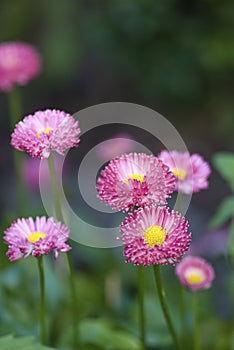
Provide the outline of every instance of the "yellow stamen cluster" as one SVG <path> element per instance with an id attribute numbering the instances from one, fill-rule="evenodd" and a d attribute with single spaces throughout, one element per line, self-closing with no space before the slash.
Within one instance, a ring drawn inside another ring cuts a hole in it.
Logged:
<path id="1" fill-rule="evenodd" d="M 150 226 L 145 232 L 144 230 L 143 236 L 146 243 L 150 248 L 152 248 L 156 245 L 161 246 L 165 240 L 166 236 L 166 230 L 163 230 L 161 226 Z"/>
<path id="2" fill-rule="evenodd" d="M 46 234 L 42 232 L 38 231 L 37 231 L 30 233 L 28 236 L 28 240 L 33 243 L 37 242 L 38 240 L 42 238 L 43 240 L 46 236 Z"/>
<path id="3" fill-rule="evenodd" d="M 175 176 L 181 180 L 184 180 L 186 176 L 186 172 L 184 170 L 180 169 L 175 169 L 171 172 L 173 172 Z"/>
<path id="4" fill-rule="evenodd" d="M 134 174 L 133 174 L 128 177 L 125 181 L 126 184 L 129 185 L 129 183 L 128 179 L 131 179 L 140 181 L 142 183 L 144 179 L 144 175 L 140 174 L 136 174 L 138 173 Z"/>
<path id="5" fill-rule="evenodd" d="M 191 274 L 186 277 L 188 282 L 191 284 L 198 284 L 202 282 L 203 280 L 203 276 L 202 278 L 201 274 L 197 273 L 193 273 Z"/>
<path id="6" fill-rule="evenodd" d="M 47 134 L 49 135 L 51 131 L 52 130 L 54 129 L 50 127 L 46 127 L 48 128 L 41 129 L 37 132 L 37 136 L 39 139 L 42 133 Z"/>

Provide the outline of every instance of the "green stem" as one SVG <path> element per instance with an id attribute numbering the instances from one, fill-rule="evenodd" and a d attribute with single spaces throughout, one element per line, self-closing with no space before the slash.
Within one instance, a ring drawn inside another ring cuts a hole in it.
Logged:
<path id="1" fill-rule="evenodd" d="M 197 307 L 196 292 L 192 292 L 192 304 L 193 322 L 193 349 L 196 350 L 200 350 L 199 330 L 198 323 L 198 316 Z"/>
<path id="2" fill-rule="evenodd" d="M 67 259 L 67 263 L 69 271 L 69 279 L 72 304 L 72 306 L 71 304 L 73 319 L 73 344 L 74 350 L 78 348 L 79 341 L 78 330 L 77 323 L 78 325 L 77 299 L 76 294 L 75 277 L 75 273 L 71 258 L 70 252 L 67 252 L 66 255 Z M 54 164 L 54 160 L 52 154 L 51 154 L 48 159 L 49 169 L 50 170 L 51 184 L 53 193 L 55 209 L 55 216 L 57 220 L 64 222 L 61 206 L 60 202 L 60 198 L 57 184 L 56 173 Z"/>
<path id="3" fill-rule="evenodd" d="M 181 212 L 182 207 L 181 203 L 182 205 L 181 201 L 182 197 L 181 199 L 181 193 L 179 192 L 178 191 L 175 205 L 175 210 L 179 212 L 180 214 Z"/>
<path id="4" fill-rule="evenodd" d="M 186 320 L 186 309 L 184 297 L 184 289 L 182 285 L 180 283 L 179 285 L 179 289 L 180 307 L 180 313 L 182 334 L 181 341 L 184 341 L 182 348 L 187 346 L 188 332 Z M 175 210 L 181 213 L 181 193 L 179 192 L 178 191 L 175 206 Z"/>
<path id="5" fill-rule="evenodd" d="M 21 104 L 20 91 L 18 87 L 15 87 L 10 91 L 8 95 L 9 101 L 10 122 L 11 133 L 14 129 L 21 116 Z"/>
<path id="6" fill-rule="evenodd" d="M 140 331 L 141 341 L 142 347 L 141 345 L 142 350 L 145 350 L 146 348 L 145 337 L 145 324 L 144 305 L 144 266 L 140 265 L 138 267 L 138 291 L 139 309 L 139 321 Z"/>
<path id="7" fill-rule="evenodd" d="M 40 318 L 41 336 L 41 342 L 42 344 L 46 344 L 46 331 L 45 312 L 45 284 L 44 273 L 42 256 L 38 258 L 37 257 L 39 273 L 40 283 Z"/>
<path id="8" fill-rule="evenodd" d="M 56 177 L 56 173 L 54 163 L 53 155 L 51 153 L 48 159 L 48 163 L 50 172 L 51 183 L 54 199 L 55 213 L 56 219 L 63 222 L 63 216 L 60 203 L 60 198 L 57 183 Z"/>
<path id="9" fill-rule="evenodd" d="M 24 157 L 24 154 L 18 151 L 13 150 L 13 157 L 16 176 L 17 180 L 17 199 L 16 201 L 18 209 L 19 215 L 25 214 L 27 205 L 27 191 L 24 179 L 22 172 L 22 165 Z M 9 110 L 10 120 L 10 129 L 12 133 L 22 114 L 21 109 L 21 104 L 20 91 L 18 87 L 16 87 L 10 91 L 8 95 Z"/>
<path id="10" fill-rule="evenodd" d="M 182 334 L 181 341 L 183 341 L 182 348 L 185 347 L 187 347 L 188 341 L 188 336 L 189 332 L 186 320 L 186 307 L 184 295 L 184 288 L 180 282 L 179 286 L 180 308 L 180 313 Z M 175 210 L 181 213 L 182 207 L 182 195 L 179 191 L 177 194 L 177 197 L 175 205 Z"/>
<path id="11" fill-rule="evenodd" d="M 182 329 L 182 338 L 184 341 L 184 345 L 186 348 L 188 341 L 187 343 L 189 331 L 188 330 L 186 319 L 186 312 L 185 297 L 184 292 L 185 292 L 184 288 L 181 283 L 179 284 L 180 308 L 181 325 Z"/>
<path id="12" fill-rule="evenodd" d="M 155 279 L 158 291 L 158 294 L 161 306 L 167 325 L 173 339 L 176 347 L 174 348 L 179 350 L 180 348 L 176 333 L 170 316 L 168 306 L 166 302 L 165 293 L 162 283 L 161 276 L 160 266 L 159 264 L 157 265 L 153 265 Z"/>
<path id="13" fill-rule="evenodd" d="M 75 281 L 75 272 L 73 266 L 71 257 L 70 252 L 67 252 L 66 254 L 68 266 L 69 268 L 70 276 L 69 280 L 70 284 L 71 298 L 73 302 L 72 305 L 73 325 L 73 342 L 74 350 L 78 349 L 79 341 L 79 332 L 78 321 L 77 302 L 76 288 Z"/>

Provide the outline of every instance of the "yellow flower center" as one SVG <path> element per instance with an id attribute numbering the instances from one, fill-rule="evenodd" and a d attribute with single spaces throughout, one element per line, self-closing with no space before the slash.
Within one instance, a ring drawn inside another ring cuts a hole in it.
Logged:
<path id="1" fill-rule="evenodd" d="M 126 184 L 129 185 L 128 179 L 131 179 L 140 181 L 142 183 L 144 179 L 144 175 L 140 174 L 136 174 L 138 173 L 134 174 L 133 174 L 128 177 L 125 181 Z"/>
<path id="2" fill-rule="evenodd" d="M 30 233 L 28 236 L 28 240 L 33 243 L 37 242 L 38 240 L 42 238 L 43 240 L 46 236 L 46 234 L 42 232 L 38 231 L 37 231 Z"/>
<path id="3" fill-rule="evenodd" d="M 156 245 L 161 246 L 165 240 L 166 236 L 166 230 L 162 230 L 162 227 L 160 226 L 152 226 L 148 228 L 148 229 L 144 231 L 143 236 L 146 243 L 150 248 L 152 248 Z"/>
<path id="4" fill-rule="evenodd" d="M 193 273 L 192 273 L 186 277 L 187 281 L 192 284 L 198 284 L 202 282 L 203 280 L 203 278 L 201 274 L 195 272 Z"/>
<path id="5" fill-rule="evenodd" d="M 50 127 L 46 127 L 48 128 L 41 129 L 37 132 L 37 136 L 39 139 L 42 133 L 47 134 L 49 135 L 51 131 L 52 130 L 54 129 Z"/>
<path id="6" fill-rule="evenodd" d="M 180 169 L 175 169 L 171 172 L 173 172 L 175 176 L 181 180 L 185 179 L 186 175 L 186 172 L 184 170 Z"/>

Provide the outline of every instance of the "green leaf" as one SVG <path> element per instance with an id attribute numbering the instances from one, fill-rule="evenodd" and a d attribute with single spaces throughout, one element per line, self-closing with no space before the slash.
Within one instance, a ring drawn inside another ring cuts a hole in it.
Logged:
<path id="1" fill-rule="evenodd" d="M 0 349 L 3 350 L 16 350 L 14 349 L 21 350 L 48 350 L 53 349 L 34 342 L 34 338 L 32 337 L 22 337 L 16 338 L 12 335 L 8 335 L 6 336 L 0 337 Z"/>
<path id="2" fill-rule="evenodd" d="M 224 179 L 228 182 L 233 192 L 234 192 L 234 154 L 232 153 L 224 152 L 220 152 L 222 153 L 218 153 L 213 156 L 213 163 L 215 167 L 219 172 Z"/>
<path id="3" fill-rule="evenodd" d="M 81 339 L 83 343 L 97 345 L 102 349 L 109 350 L 137 350 L 141 348 L 139 340 L 133 335 L 123 330 L 118 329 L 112 325 L 109 321 L 101 319 L 90 319 L 82 322 L 80 331 L 81 333 Z"/>
<path id="4" fill-rule="evenodd" d="M 234 216 L 234 197 L 232 196 L 233 197 L 228 197 L 224 199 L 218 208 L 211 222 L 210 223 L 210 227 L 214 229 L 215 228 L 217 228 L 224 224 L 227 220 Z"/>
<path id="5" fill-rule="evenodd" d="M 110 320 L 98 318 L 99 319 L 86 319 L 81 321 L 79 330 L 81 343 L 83 344 L 85 349 L 94 349 L 92 348 L 103 350 L 141 350 L 141 345 L 139 340 L 136 336 L 122 328 L 119 327 Z M 68 331 L 63 332 L 62 337 L 59 342 L 60 346 L 64 346 L 71 345 L 72 339 L 72 327 Z"/>

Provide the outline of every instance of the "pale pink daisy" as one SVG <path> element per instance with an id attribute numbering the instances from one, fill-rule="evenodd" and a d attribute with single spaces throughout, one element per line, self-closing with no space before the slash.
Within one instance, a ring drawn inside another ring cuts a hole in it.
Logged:
<path id="1" fill-rule="evenodd" d="M 41 67 L 41 58 L 39 54 L 34 47 L 26 43 L 18 42 L 8 42 L 0 44 L 0 90 L 5 92 L 9 92 L 15 85 L 23 85 L 27 84 L 30 80 L 34 78 L 40 73 Z"/>
<path id="2" fill-rule="evenodd" d="M 143 153 L 131 153 L 129 154 L 125 154 L 110 161 L 109 165 L 101 172 L 101 177 L 99 177 L 97 183 L 98 197 L 112 207 L 113 209 L 126 211 L 138 207 L 153 203 L 160 204 L 166 204 L 167 199 L 174 190 L 175 186 L 175 176 L 170 172 L 168 167 L 157 158 L 151 155 L 147 155 Z"/>
<path id="3" fill-rule="evenodd" d="M 65 243 L 69 238 L 70 230 L 65 225 L 60 222 L 55 222 L 53 218 L 47 218 L 43 216 L 44 217 L 36 217 L 35 221 L 30 217 L 26 219 L 25 218 L 19 219 L 16 221 L 5 231 L 4 242 L 10 246 L 6 254 L 11 262 L 19 259 L 22 257 L 27 258 L 31 253 L 33 257 L 39 257 L 42 255 L 49 254 L 52 250 L 56 259 L 59 252 L 68 252 L 71 248 L 69 245 Z"/>
<path id="4" fill-rule="evenodd" d="M 33 115 L 26 116 L 24 119 L 17 124 L 11 138 L 11 144 L 15 149 L 28 152 L 31 156 L 43 159 L 48 158 L 51 152 L 56 152 L 63 155 L 66 150 L 72 147 L 77 147 L 80 140 L 78 137 L 80 130 L 78 126 L 78 121 L 74 119 L 71 115 L 63 111 L 46 109 L 45 111 L 38 111 Z"/>
<path id="5" fill-rule="evenodd" d="M 133 213 L 129 214 L 120 227 L 121 236 L 119 238 L 124 242 L 124 254 L 127 258 L 126 262 L 132 262 L 136 265 L 142 265 L 147 266 L 155 264 L 169 264 L 174 265 L 183 255 L 188 250 L 191 239 L 191 233 L 188 232 L 188 222 L 177 212 L 171 211 L 166 207 L 159 207 L 155 205 L 140 208 Z"/>
<path id="6" fill-rule="evenodd" d="M 200 257 L 194 256 L 186 256 L 176 267 L 175 272 L 178 278 L 182 284 L 191 290 L 194 291 L 202 289 L 206 289 L 210 288 L 215 276 L 213 268 L 206 260 Z"/>
<path id="7" fill-rule="evenodd" d="M 107 140 L 103 142 L 97 146 L 97 154 L 100 159 L 104 159 L 105 161 L 121 155 L 122 154 L 131 152 L 134 148 L 135 140 L 131 139 L 130 135 L 122 133 L 120 133 L 115 135 L 112 139 Z"/>
<path id="8" fill-rule="evenodd" d="M 159 154 L 158 158 L 162 160 L 170 169 L 173 172 L 177 179 L 176 184 L 176 190 L 181 193 L 190 194 L 197 192 L 208 187 L 208 183 L 207 179 L 211 172 L 210 166 L 200 155 L 196 154 L 191 155 L 187 152 L 181 152 L 173 151 L 169 152 L 165 150 Z"/>

